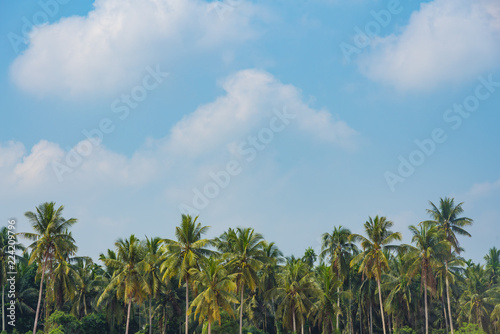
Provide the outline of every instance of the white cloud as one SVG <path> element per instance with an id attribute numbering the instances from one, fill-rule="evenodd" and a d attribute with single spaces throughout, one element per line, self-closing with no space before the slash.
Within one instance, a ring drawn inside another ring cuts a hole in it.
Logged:
<path id="1" fill-rule="evenodd" d="M 408 24 L 399 35 L 394 34 L 384 38 L 376 39 L 373 44 L 371 53 L 360 59 L 360 67 L 363 73 L 371 79 L 393 85 L 401 89 L 429 90 L 443 84 L 472 79 L 483 72 L 497 68 L 500 64 L 500 3 L 496 0 L 480 0 L 476 1 L 462 0 L 437 0 L 421 4 L 421 9 L 412 15 Z"/>
<path id="2" fill-rule="evenodd" d="M 241 134 L 249 134 L 253 130 L 266 126 L 275 111 L 285 108 L 288 113 L 296 115 L 291 126 L 295 126 L 312 137 L 320 140 L 346 148 L 353 148 L 356 131 L 349 127 L 344 121 L 336 120 L 327 110 L 315 110 L 309 107 L 302 99 L 300 91 L 294 86 L 281 83 L 269 73 L 257 70 L 243 70 L 229 77 L 221 83 L 227 94 L 218 98 L 213 102 L 200 107 L 194 112 L 186 117 L 173 127 L 167 145 L 169 152 L 182 152 L 196 155 L 216 147 L 229 144 L 231 140 L 241 140 Z"/>
<path id="3" fill-rule="evenodd" d="M 222 45 L 243 42 L 255 36 L 251 20 L 261 11 L 258 7 L 244 1 L 238 1 L 238 7 L 221 15 L 211 3 L 200 0 L 148 0 L 144 1 L 124 0 L 96 0 L 93 11 L 84 17 L 75 16 L 62 19 L 56 23 L 36 27 L 30 34 L 28 49 L 14 61 L 11 67 L 11 75 L 15 83 L 24 90 L 33 94 L 42 96 L 53 95 L 62 97 L 96 95 L 119 91 L 140 79 L 140 75 L 146 65 L 161 62 L 171 67 L 173 62 L 182 58 L 189 54 L 197 54 Z"/>
<path id="4" fill-rule="evenodd" d="M 477 183 L 473 185 L 467 193 L 468 198 L 472 199 L 472 200 L 480 198 L 486 196 L 490 195 L 493 192 L 500 189 L 500 179 L 498 180 L 493 182 L 489 182 Z"/>
<path id="5" fill-rule="evenodd" d="M 275 110 L 286 108 L 287 112 L 295 115 L 288 131 L 299 131 L 314 139 L 344 148 L 350 148 L 355 145 L 356 131 L 352 129 L 344 122 L 336 120 L 327 110 L 314 110 L 303 101 L 299 89 L 291 85 L 286 85 L 280 82 L 269 73 L 257 70 L 242 70 L 221 82 L 226 94 L 217 98 L 212 102 L 201 106 L 174 126 L 165 138 L 155 141 L 147 139 L 144 146 L 138 150 L 130 157 L 114 152 L 101 145 L 96 145 L 86 139 L 78 143 L 69 151 L 61 149 L 58 144 L 42 140 L 33 146 L 28 155 L 22 143 L 10 142 L 0 148 L 0 184 L 8 184 L 21 191 L 45 188 L 47 184 L 52 189 L 68 190 L 75 189 L 91 189 L 96 186 L 122 187 L 141 186 L 156 182 L 164 176 L 174 167 L 186 173 L 186 163 L 193 158 L 201 159 L 194 173 L 206 175 L 215 163 L 213 151 L 223 152 L 226 156 L 232 153 L 229 148 L 231 144 L 259 131 L 265 126 L 269 126 L 269 119 L 274 116 Z"/>

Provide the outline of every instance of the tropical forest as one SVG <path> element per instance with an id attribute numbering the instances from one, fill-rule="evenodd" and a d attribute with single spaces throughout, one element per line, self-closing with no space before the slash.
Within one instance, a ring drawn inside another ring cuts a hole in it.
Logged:
<path id="1" fill-rule="evenodd" d="M 219 334 L 321 334 L 400 334 L 427 334 L 500 333 L 500 250 L 493 245 L 479 264 L 467 259 L 460 242 L 463 238 L 474 238 L 467 229 L 475 220 L 465 216 L 462 203 L 446 197 L 422 209 L 427 211 L 428 220 L 417 222 L 404 231 L 394 231 L 394 222 L 383 216 L 370 216 L 362 223 L 364 234 L 351 233 L 350 227 L 332 221 L 330 230 L 321 235 L 321 251 L 317 252 L 311 247 L 293 254 L 283 254 L 277 244 L 265 237 L 265 232 L 235 225 L 214 239 L 208 238 L 210 227 L 203 224 L 202 216 L 182 215 L 175 225 L 175 237 L 129 235 L 118 238 L 114 244 L 101 249 L 99 258 L 94 259 L 78 253 L 78 244 L 71 231 L 78 219 L 64 217 L 64 206 L 46 201 L 24 215 L 32 227 L 30 231 L 17 231 L 5 225 L 0 232 L 2 299 L 2 333 L 88 334 L 92 333 Z M 402 243 L 404 234 L 412 243 Z"/>

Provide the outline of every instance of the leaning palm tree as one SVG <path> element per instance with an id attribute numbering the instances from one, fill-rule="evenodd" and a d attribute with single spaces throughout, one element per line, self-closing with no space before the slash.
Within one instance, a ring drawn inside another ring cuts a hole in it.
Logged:
<path id="1" fill-rule="evenodd" d="M 166 239 L 162 240 L 165 244 L 165 250 L 163 260 L 160 268 L 164 274 L 162 279 L 165 280 L 176 275 L 179 277 L 179 286 L 183 280 L 185 283 L 186 298 L 185 329 L 185 333 L 188 333 L 189 324 L 188 320 L 189 304 L 190 269 L 195 268 L 199 268 L 199 264 L 202 259 L 209 256 L 213 253 L 206 248 L 211 243 L 209 239 L 202 239 L 202 235 L 207 232 L 209 226 L 203 226 L 199 223 L 196 223 L 198 216 L 193 220 L 190 215 L 182 215 L 182 221 L 180 226 L 176 228 L 175 234 L 177 241 Z"/>
<path id="2" fill-rule="evenodd" d="M 458 240 L 457 235 L 467 236 L 471 236 L 464 228 L 465 226 L 469 226 L 473 223 L 472 219 L 465 217 L 460 217 L 458 216 L 464 212 L 462 206 L 463 202 L 455 205 L 454 199 L 445 197 L 440 199 L 439 208 L 434 203 L 430 202 L 432 208 L 427 210 L 428 214 L 433 218 L 430 222 L 437 225 L 440 231 L 444 232 L 444 237 L 451 245 L 449 257 L 444 260 L 446 273 L 448 270 L 448 264 L 451 257 L 451 251 L 453 250 L 458 254 L 460 254 L 461 248 Z M 454 334 L 453 320 L 452 320 L 449 290 L 449 281 L 447 276 L 445 276 L 446 291 L 451 333 Z"/>
<path id="3" fill-rule="evenodd" d="M 340 308 L 340 289 L 349 271 L 349 263 L 352 257 L 353 252 L 356 250 L 356 246 L 350 241 L 351 231 L 345 227 L 339 226 L 335 226 L 331 234 L 325 232 L 322 236 L 322 250 L 320 254 L 320 259 L 328 258 L 331 265 L 331 268 L 337 278 L 342 284 L 337 285 L 337 307 Z M 337 312 L 336 319 L 336 329 L 339 330 L 339 320 L 340 312 Z"/>
<path id="4" fill-rule="evenodd" d="M 213 256 L 201 262 L 200 269 L 196 268 L 190 269 L 190 273 L 193 283 L 197 290 L 202 291 L 191 303 L 190 314 L 193 308 L 195 315 L 199 315 L 199 320 L 208 320 L 208 334 L 211 334 L 211 326 L 214 321 L 218 321 L 221 325 L 221 310 L 226 311 L 230 316 L 234 316 L 232 305 L 238 303 L 238 299 L 233 294 L 237 288 L 235 281 L 237 276 L 237 273 L 229 274 L 226 268 L 222 263 L 223 259 L 217 259 Z"/>
<path id="5" fill-rule="evenodd" d="M 246 287 L 253 291 L 261 284 L 257 272 L 262 268 L 263 264 L 270 261 L 263 250 L 265 244 L 263 237 L 260 233 L 255 233 L 252 228 L 238 228 L 235 231 L 230 229 L 224 237 L 228 239 L 225 245 L 227 251 L 224 255 L 228 260 L 229 271 L 237 274 L 236 282 L 240 296 L 240 324 L 239 333 L 242 334 L 243 321 L 244 291 Z"/>
<path id="6" fill-rule="evenodd" d="M 43 286 L 46 274 L 50 277 L 52 275 L 55 263 L 66 260 L 70 256 L 76 253 L 77 247 L 69 229 L 73 225 L 78 221 L 74 218 L 68 219 L 62 218 L 63 205 L 56 209 L 54 202 L 40 204 L 36 209 L 36 212 L 27 211 L 25 215 L 33 226 L 34 233 L 23 232 L 18 234 L 34 242 L 27 247 L 32 250 L 29 263 L 38 262 L 41 276 L 39 294 L 33 330 L 33 334 L 36 334 L 42 296 Z"/>
<path id="7" fill-rule="evenodd" d="M 109 294 L 116 291 L 117 297 L 124 300 L 127 305 L 127 318 L 125 334 L 128 334 L 129 328 L 131 306 L 133 302 L 138 303 L 142 302 L 150 292 L 149 287 L 143 275 L 146 266 L 144 261 L 145 253 L 144 248 L 139 240 L 132 234 L 128 240 L 119 239 L 115 244 L 117 251 L 117 259 L 100 257 L 107 266 L 115 269 L 114 273 L 110 282 L 99 298 L 97 305 L 106 300 Z"/>
<path id="8" fill-rule="evenodd" d="M 412 225 L 408 227 L 412 233 L 412 242 L 416 246 L 408 245 L 404 245 L 409 249 L 408 260 L 410 264 L 409 270 L 412 277 L 419 273 L 421 277 L 424 293 L 425 330 L 425 334 L 429 334 L 429 323 L 428 304 L 427 289 L 434 287 L 435 276 L 433 270 L 443 258 L 450 250 L 450 245 L 448 241 L 443 238 L 443 232 L 439 230 L 437 226 L 428 222 L 421 222 L 419 228 Z"/>
<path id="9" fill-rule="evenodd" d="M 389 269 L 388 259 L 384 253 L 385 249 L 390 250 L 398 247 L 390 244 L 393 242 L 402 240 L 402 236 L 400 232 L 393 232 L 389 229 L 395 224 L 384 217 L 377 216 L 374 218 L 369 217 L 369 220 L 365 222 L 364 226 L 367 237 L 357 234 L 351 235 L 351 240 L 360 242 L 363 251 L 352 259 L 350 264 L 351 268 L 360 262 L 359 272 L 370 278 L 374 277 L 377 282 L 382 323 L 383 327 L 383 333 L 386 334 L 386 329 L 384 315 L 381 287 L 381 277 L 383 272 Z"/>

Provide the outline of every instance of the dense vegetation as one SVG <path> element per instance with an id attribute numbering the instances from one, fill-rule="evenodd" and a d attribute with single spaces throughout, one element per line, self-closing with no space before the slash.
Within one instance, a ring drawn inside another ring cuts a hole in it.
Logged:
<path id="1" fill-rule="evenodd" d="M 2 300 L 2 330 L 12 333 L 169 333 L 311 333 L 437 333 L 500 333 L 500 251 L 493 246 L 480 264 L 464 260 L 459 242 L 461 237 L 470 237 L 467 228 L 474 221 L 462 215 L 462 203 L 456 204 L 453 199 L 443 198 L 437 206 L 430 202 L 429 220 L 408 228 L 413 241 L 409 245 L 398 243 L 402 238 L 401 232 L 391 230 L 394 224 L 385 217 L 371 217 L 365 222 L 363 235 L 352 234 L 346 227 L 336 226 L 322 236 L 322 252 L 317 255 L 312 248 L 307 249 L 302 257 L 284 257 L 276 245 L 251 228 L 231 228 L 215 239 L 205 239 L 208 228 L 189 215 L 183 215 L 181 223 L 175 230 L 175 240 L 153 237 L 142 240 L 133 235 L 125 239 L 118 239 L 113 247 L 100 255 L 99 264 L 86 257 L 78 257 L 76 244 L 70 229 L 78 220 L 62 218 L 63 206 L 56 207 L 55 203 L 44 203 L 26 215 L 34 230 L 17 235 L 32 241 L 21 255 L 22 245 L 18 244 L 15 302 L 16 327 L 9 326 L 8 278 L 9 232 L 5 226 L 0 232 Z"/>

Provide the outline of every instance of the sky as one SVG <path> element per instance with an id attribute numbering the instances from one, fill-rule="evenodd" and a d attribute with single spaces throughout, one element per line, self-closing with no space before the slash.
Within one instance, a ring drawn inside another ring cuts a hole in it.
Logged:
<path id="1" fill-rule="evenodd" d="M 393 230 L 402 232 L 405 243 L 412 241 L 408 227 L 429 218 L 426 210 L 445 196 L 463 203 L 464 215 L 475 221 L 468 229 L 472 238 L 460 238 L 466 257 L 480 262 L 491 247 L 500 247 L 500 113 L 500 3 L 496 0 L 296 0 L 290 1 L 232 0 L 216 1 L 194 0 L 0 0 L 0 213 L 5 224 L 14 217 L 18 232 L 32 230 L 24 214 L 46 201 L 64 205 L 63 217 L 79 219 L 72 229 L 80 254 L 96 258 L 119 238 L 153 236 L 172 239 L 183 214 L 199 216 L 198 221 L 211 227 L 206 237 L 214 237 L 232 227 L 252 227 L 288 255 L 301 256 L 308 246 L 320 252 L 322 234 L 340 225 L 362 234 L 364 221 L 379 214 L 394 222 Z"/>

